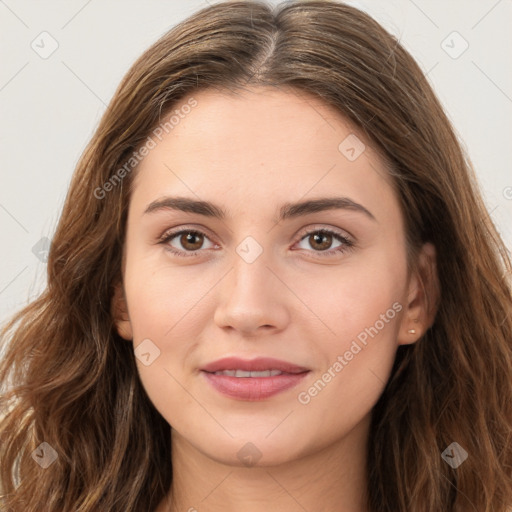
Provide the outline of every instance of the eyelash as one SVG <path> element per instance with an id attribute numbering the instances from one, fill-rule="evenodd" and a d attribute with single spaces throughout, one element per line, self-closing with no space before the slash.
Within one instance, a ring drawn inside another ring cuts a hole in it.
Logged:
<path id="1" fill-rule="evenodd" d="M 353 249 L 355 244 L 351 240 L 337 232 L 327 228 L 323 228 L 319 229 L 315 229 L 302 233 L 298 241 L 299 243 L 305 238 L 313 234 L 319 233 L 331 235 L 343 244 L 338 247 L 324 251 L 312 251 L 320 255 L 316 256 L 321 258 L 331 256 L 337 253 L 344 253 Z M 199 234 L 209 239 L 205 232 L 193 229 L 180 229 L 182 230 L 171 232 L 167 232 L 160 238 L 159 243 L 162 244 L 167 244 L 175 237 L 182 234 L 188 233 L 196 235 Z M 169 245 L 166 249 L 172 253 L 180 257 L 197 257 L 201 251 L 201 249 L 194 251 L 181 251 L 176 249 Z"/>

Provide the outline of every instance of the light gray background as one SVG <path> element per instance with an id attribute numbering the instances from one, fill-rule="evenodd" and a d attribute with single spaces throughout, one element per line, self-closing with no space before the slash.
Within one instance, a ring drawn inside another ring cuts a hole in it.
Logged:
<path id="1" fill-rule="evenodd" d="M 168 29 L 214 0 L 152 0 L 148 1 L 94 0 L 0 0 L 0 149 L 1 153 L 0 222 L 2 264 L 0 270 L 0 323 L 44 289 L 46 265 L 31 251 L 42 237 L 52 237 L 75 165 L 122 77 L 136 58 Z M 508 246 L 512 248 L 512 140 L 511 136 L 512 112 L 512 0 L 364 0 L 347 2 L 363 9 L 399 38 L 425 71 L 476 168 L 488 209 Z M 51 48 L 52 38 L 59 44 L 55 52 L 44 60 L 31 44 L 46 52 Z M 456 59 L 465 42 L 452 32 L 457 31 L 470 46 Z M 40 36 L 45 30 L 51 36 Z"/>

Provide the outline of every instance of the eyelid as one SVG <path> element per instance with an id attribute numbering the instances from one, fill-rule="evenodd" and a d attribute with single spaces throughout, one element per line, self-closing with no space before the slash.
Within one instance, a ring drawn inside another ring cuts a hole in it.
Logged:
<path id="1" fill-rule="evenodd" d="M 186 225 L 181 225 L 174 228 L 169 228 L 164 231 L 161 235 L 157 237 L 157 242 L 161 242 L 165 239 L 167 239 L 171 236 L 174 236 L 183 232 L 196 232 L 207 236 L 211 240 L 216 238 L 205 226 L 190 225 Z"/>
<path id="2" fill-rule="evenodd" d="M 312 233 L 310 232 L 322 231 L 335 234 L 341 237 L 349 240 L 353 243 L 355 243 L 355 237 L 347 231 L 340 228 L 323 224 L 312 224 L 300 230 L 297 234 L 299 241 L 306 235 Z"/>

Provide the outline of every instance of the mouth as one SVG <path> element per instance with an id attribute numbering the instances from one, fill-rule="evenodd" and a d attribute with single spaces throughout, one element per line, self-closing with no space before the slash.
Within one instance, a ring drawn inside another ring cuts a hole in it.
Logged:
<path id="1" fill-rule="evenodd" d="M 253 401 L 264 400 L 283 392 L 297 385 L 310 371 L 309 369 L 292 363 L 270 358 L 258 358 L 251 360 L 245 360 L 240 358 L 232 357 L 218 360 L 204 366 L 201 371 L 209 384 L 218 392 L 227 397 L 238 400 Z"/>
<path id="2" fill-rule="evenodd" d="M 234 370 L 225 370 L 213 372 L 216 375 L 225 375 L 231 377 L 243 378 L 252 377 L 250 378 L 257 377 L 269 377 L 273 376 L 282 375 L 283 373 L 282 371 L 278 370 L 251 371 L 247 371 L 239 369 Z"/>

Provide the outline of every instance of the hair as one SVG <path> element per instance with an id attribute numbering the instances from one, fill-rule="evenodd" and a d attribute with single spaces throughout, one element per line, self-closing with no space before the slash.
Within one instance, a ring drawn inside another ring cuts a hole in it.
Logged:
<path id="1" fill-rule="evenodd" d="M 372 413 L 367 459 L 367 500 L 369 512 L 504 512 L 512 503 L 512 313 L 509 254 L 483 203 L 473 168 L 422 70 L 396 39 L 366 13 L 333 0 L 287 2 L 276 7 L 254 1 L 223 2 L 202 9 L 167 32 L 136 61 L 121 82 L 76 167 L 51 246 L 47 267 L 47 286 L 40 296 L 17 313 L 1 330 L 7 351 L 1 364 L 0 485 L 2 510 L 33 512 L 43 509 L 48 512 L 131 511 L 154 510 L 168 491 L 172 481 L 170 427 L 150 401 L 139 379 L 132 345 L 121 338 L 115 328 L 111 306 L 115 286 L 122 281 L 121 264 L 130 191 L 134 173 L 128 172 L 100 199 L 97 193 L 132 156 L 175 103 L 201 89 L 235 90 L 250 86 L 267 86 L 308 93 L 337 110 L 377 147 L 387 163 L 405 220 L 408 254 L 412 258 L 426 241 L 435 245 L 440 296 L 434 322 L 417 343 L 399 346 L 391 376 Z M 57 459 L 45 469 L 33 461 L 32 452 L 44 441 L 56 451 Z M 470 454 L 455 470 L 440 455 L 454 441 Z"/>

